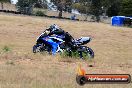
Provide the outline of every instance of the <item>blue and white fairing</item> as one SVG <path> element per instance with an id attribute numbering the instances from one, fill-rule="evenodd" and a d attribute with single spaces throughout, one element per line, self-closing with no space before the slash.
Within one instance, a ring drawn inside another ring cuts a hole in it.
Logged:
<path id="1" fill-rule="evenodd" d="M 92 40 L 91 39 L 90 37 L 82 37 L 80 38 L 75 40 L 75 43 L 78 45 L 83 45 L 88 43 Z"/>

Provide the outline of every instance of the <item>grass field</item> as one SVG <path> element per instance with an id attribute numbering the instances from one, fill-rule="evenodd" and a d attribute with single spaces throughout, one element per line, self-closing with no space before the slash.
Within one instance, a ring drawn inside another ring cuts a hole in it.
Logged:
<path id="1" fill-rule="evenodd" d="M 78 65 L 80 63 L 85 70 L 86 68 L 86 72 L 92 74 L 97 74 L 95 73 L 104 74 L 102 73 L 109 74 L 109 73 L 116 74 L 132 74 L 132 28 L 118 27 L 112 27 L 111 25 L 107 24 L 100 23 L 84 22 L 73 21 L 53 19 L 37 17 L 22 16 L 4 15 L 1 14 L 0 17 L 0 88 L 131 88 L 132 84 L 132 83 L 128 84 L 90 84 L 82 86 L 82 87 L 77 84 L 75 80 L 76 74 L 76 69 Z M 54 23 L 58 25 L 62 28 L 70 33 L 73 37 L 78 38 L 82 36 L 88 36 L 92 37 L 92 41 L 87 45 L 90 47 L 94 50 L 95 54 L 95 58 L 92 60 L 84 61 L 78 60 L 74 60 L 70 58 L 62 58 L 58 55 L 54 57 L 46 54 L 33 54 L 32 51 L 32 47 L 35 43 L 35 41 L 38 35 L 45 29 L 50 25 Z M 93 65 L 93 67 L 89 67 L 89 65 Z"/>

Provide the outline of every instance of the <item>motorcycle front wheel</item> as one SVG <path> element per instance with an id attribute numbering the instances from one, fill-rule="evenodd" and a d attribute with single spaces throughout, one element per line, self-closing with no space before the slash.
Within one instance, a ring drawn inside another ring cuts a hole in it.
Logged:
<path id="1" fill-rule="evenodd" d="M 33 53 L 41 52 L 42 50 L 42 45 L 40 44 L 36 45 L 34 45 L 33 48 Z"/>

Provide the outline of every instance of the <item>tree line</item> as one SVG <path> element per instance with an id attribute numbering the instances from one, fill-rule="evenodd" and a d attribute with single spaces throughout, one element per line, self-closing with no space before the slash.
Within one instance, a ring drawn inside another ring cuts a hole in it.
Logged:
<path id="1" fill-rule="evenodd" d="M 93 15 L 97 17 L 101 15 L 110 16 L 110 17 L 113 16 L 121 15 L 126 16 L 132 16 L 132 0 L 51 0 L 51 2 L 52 2 L 56 5 L 58 10 L 60 11 L 59 16 L 61 17 L 62 15 L 62 11 L 71 12 L 72 9 L 76 9 L 81 13 L 88 15 Z M 47 1 L 45 0 L 18 0 L 17 6 L 21 8 L 27 7 L 31 7 L 34 3 L 44 3 Z M 1 8 L 3 8 L 3 2 L 10 2 L 10 0 L 0 0 L 1 4 Z"/>
<path id="2" fill-rule="evenodd" d="M 50 0 L 56 5 L 62 4 L 65 11 L 68 11 L 69 8 L 73 8 L 78 10 L 81 13 L 87 14 L 87 15 L 91 14 L 96 16 L 101 15 L 104 13 L 104 15 L 111 16 L 123 15 L 128 16 L 132 16 L 132 0 Z"/>

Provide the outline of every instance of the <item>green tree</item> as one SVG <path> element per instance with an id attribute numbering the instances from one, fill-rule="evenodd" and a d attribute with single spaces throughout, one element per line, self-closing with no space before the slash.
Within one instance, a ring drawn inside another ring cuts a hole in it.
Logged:
<path id="1" fill-rule="evenodd" d="M 86 14 L 86 18 L 87 20 L 87 16 L 90 14 L 94 15 L 95 17 L 96 15 L 96 20 L 99 21 L 99 17 L 101 9 L 101 0 L 80 0 L 79 2 L 80 4 L 79 9 L 80 7 L 79 11 L 82 13 L 85 13 Z"/>
<path id="2" fill-rule="evenodd" d="M 108 9 L 107 13 L 109 17 L 110 16 L 115 16 L 119 15 L 119 12 L 121 8 L 120 9 L 122 0 L 113 0 L 115 1 L 111 2 L 112 3 Z"/>
<path id="3" fill-rule="evenodd" d="M 91 9 L 90 9 L 92 14 L 96 16 L 97 20 L 98 18 L 101 13 L 101 6 L 102 8 L 101 4 L 101 0 L 92 0 L 92 2 Z"/>
<path id="4" fill-rule="evenodd" d="M 65 11 L 70 12 L 69 9 L 70 9 L 72 4 L 72 0 L 51 0 L 51 2 L 52 2 L 56 5 L 59 12 L 58 16 L 61 18 L 62 16 L 62 12 Z"/>
<path id="5" fill-rule="evenodd" d="M 87 10 L 88 7 L 85 6 L 81 3 L 74 3 L 72 6 L 73 9 L 76 9 L 81 13 L 87 14 L 88 13 Z"/>
<path id="6" fill-rule="evenodd" d="M 101 0 L 101 6 L 103 7 L 101 7 L 104 14 L 106 17 L 108 9 L 111 7 L 113 0 Z"/>
<path id="7" fill-rule="evenodd" d="M 121 9 L 119 14 L 125 16 L 132 16 L 132 0 L 123 0 L 121 4 Z"/>
<path id="8" fill-rule="evenodd" d="M 31 15 L 30 14 L 32 13 L 33 7 L 36 3 L 41 3 L 43 1 L 41 0 L 18 0 L 17 4 L 18 10 L 19 11 L 25 14 Z"/>
<path id="9" fill-rule="evenodd" d="M 81 6 L 80 7 L 79 11 L 82 13 L 84 13 L 88 15 L 90 12 L 90 8 L 92 3 L 91 0 L 80 0 L 79 2 Z"/>
<path id="10" fill-rule="evenodd" d="M 10 2 L 10 0 L 0 0 L 2 10 L 3 9 L 4 9 L 3 3 Z"/>

